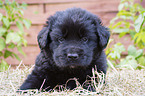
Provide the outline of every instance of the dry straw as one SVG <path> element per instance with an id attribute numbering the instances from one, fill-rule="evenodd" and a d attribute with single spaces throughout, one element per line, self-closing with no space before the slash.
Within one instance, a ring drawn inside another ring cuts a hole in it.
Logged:
<path id="1" fill-rule="evenodd" d="M 77 78 L 73 78 L 69 80 L 75 80 L 77 86 L 78 87 L 73 90 L 68 90 L 65 88 L 65 84 L 64 86 L 55 86 L 60 88 L 61 89 L 56 91 L 55 88 L 53 90 L 49 90 L 49 92 L 41 92 L 41 88 L 40 90 L 29 90 L 27 93 L 23 94 L 16 93 L 17 90 L 22 83 L 26 78 L 27 75 L 32 71 L 33 67 L 32 65 L 31 67 L 25 66 L 22 62 L 15 68 L 10 67 L 7 71 L 3 72 L 0 72 L 0 95 L 6 95 L 4 96 L 10 95 L 23 96 L 21 95 L 27 96 L 32 95 L 39 96 L 43 96 L 47 95 L 47 96 L 51 95 L 62 96 L 78 96 L 76 95 L 87 96 L 110 96 L 145 96 L 145 69 L 138 70 L 120 69 L 116 69 L 112 68 L 108 69 L 108 72 L 106 78 L 105 84 L 103 83 L 104 81 L 104 74 L 97 73 L 97 72 L 96 68 L 92 70 L 93 74 L 93 77 L 87 77 L 90 78 L 90 81 L 87 81 L 81 86 L 77 80 Z M 84 87 L 87 83 L 90 84 L 90 87 L 94 88 L 96 92 L 91 92 L 87 90 L 82 88 L 83 85 Z M 44 82 L 45 84 L 45 79 Z M 68 80 L 66 83 L 67 84 Z M 43 87 L 43 84 L 42 85 Z"/>

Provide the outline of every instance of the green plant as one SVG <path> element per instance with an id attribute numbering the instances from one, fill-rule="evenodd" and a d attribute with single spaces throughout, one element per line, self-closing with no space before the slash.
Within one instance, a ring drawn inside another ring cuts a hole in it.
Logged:
<path id="1" fill-rule="evenodd" d="M 119 46 L 120 45 L 114 45 L 112 49 L 113 49 L 113 51 L 109 49 L 105 52 L 108 54 L 108 58 L 111 60 L 114 65 L 118 65 L 115 67 L 124 67 L 137 69 L 135 68 L 141 68 L 141 67 L 137 65 L 145 66 L 145 56 L 143 50 L 143 48 L 145 48 L 145 13 L 145 8 L 143 8 L 140 4 L 136 3 L 134 3 L 134 0 L 121 0 L 121 2 L 118 8 L 119 11 L 118 12 L 115 18 L 113 18 L 110 22 L 110 26 L 109 26 L 113 34 L 114 33 L 118 33 L 120 38 L 127 34 L 130 34 L 131 37 L 134 42 L 134 47 L 133 45 L 128 47 L 128 55 L 124 58 L 120 58 L 121 55 L 124 50 L 123 45 Z M 136 46 L 140 48 L 142 48 L 138 50 L 135 48 Z M 119 49 L 122 49 L 122 51 L 120 50 L 119 52 Z M 116 61 L 118 62 L 113 62 Z"/>
<path id="2" fill-rule="evenodd" d="M 122 52 L 125 52 L 126 51 L 124 47 L 125 46 L 120 43 L 116 43 L 116 44 L 112 46 L 113 47 L 107 49 L 106 52 L 108 56 L 107 55 L 108 59 L 110 59 L 112 64 L 116 67 L 123 68 L 139 69 L 141 69 L 144 65 L 145 67 L 145 55 L 143 53 L 143 49 L 137 49 L 134 45 L 130 45 L 128 48 L 127 53 L 128 55 L 124 58 L 121 57 Z"/>
<path id="3" fill-rule="evenodd" d="M 134 68 L 134 69 L 138 68 L 138 64 L 144 65 L 144 63 L 141 63 L 139 62 L 143 60 L 139 59 L 140 58 L 144 57 L 143 54 L 143 49 L 141 49 L 137 50 L 133 45 L 130 45 L 128 48 L 128 56 L 125 57 L 127 58 L 121 59 L 121 60 L 118 67 L 123 67 L 130 68 Z"/>
<path id="4" fill-rule="evenodd" d="M 0 0 L 0 8 L 4 14 L 0 13 L 0 71 L 3 71 L 8 68 L 8 65 L 6 61 L 4 60 L 9 57 L 17 58 L 15 59 L 20 60 L 19 56 L 16 53 L 12 52 L 12 49 L 17 48 L 17 49 L 21 54 L 25 55 L 26 54 L 22 51 L 22 47 L 23 45 L 25 46 L 27 45 L 27 41 L 24 39 L 24 35 L 26 34 L 24 31 L 24 26 L 28 29 L 31 25 L 31 21 L 23 17 L 24 14 L 23 9 L 25 9 L 27 5 L 24 3 L 20 5 L 15 1 L 9 2 L 11 1 L 6 0 L 3 3 L 3 0 Z M 15 24 L 17 28 L 17 30 L 14 30 L 13 27 Z"/>
<path id="5" fill-rule="evenodd" d="M 106 51 L 107 57 L 108 58 L 113 62 L 111 63 L 115 66 L 120 63 L 121 55 L 121 53 L 125 51 L 125 50 L 124 46 L 120 43 L 118 43 L 114 44 L 110 49 L 109 47 Z"/>
<path id="6" fill-rule="evenodd" d="M 145 48 L 145 24 L 144 26 L 145 18 L 145 8 L 143 8 L 140 4 L 136 3 L 134 3 L 134 0 L 121 0 L 121 2 L 118 8 L 119 12 L 118 12 L 116 17 L 111 20 L 110 24 L 110 28 L 113 32 L 121 34 L 118 36 L 122 37 L 126 34 L 130 34 L 134 43 L 135 44 L 140 48 Z"/>

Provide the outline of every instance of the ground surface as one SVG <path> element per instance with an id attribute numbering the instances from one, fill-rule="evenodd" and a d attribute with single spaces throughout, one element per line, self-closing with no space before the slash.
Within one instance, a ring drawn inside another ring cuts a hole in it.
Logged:
<path id="1" fill-rule="evenodd" d="M 35 90 L 35 96 L 42 96 L 48 95 L 46 96 L 53 95 L 65 95 L 74 96 L 79 95 L 83 96 L 84 95 L 95 96 L 93 95 L 102 96 L 123 96 L 145 96 L 145 69 L 140 70 L 122 69 L 117 69 L 115 70 L 110 68 L 108 71 L 106 81 L 106 85 L 102 86 L 102 84 L 96 85 L 95 87 L 97 92 L 90 92 L 79 87 L 72 91 L 66 90 L 59 92 L 54 91 L 48 92 L 39 92 L 39 90 Z M 16 93 L 17 90 L 22 83 L 23 81 L 33 68 L 34 67 L 27 67 L 23 65 L 21 65 L 16 68 L 15 69 L 10 67 L 9 70 L 8 70 L 4 72 L 0 72 L 0 96 L 7 95 L 15 95 L 19 96 L 21 94 Z M 27 96 L 34 93 L 32 93 L 31 91 L 23 95 Z M 22 67 L 24 68 L 19 68 Z"/>

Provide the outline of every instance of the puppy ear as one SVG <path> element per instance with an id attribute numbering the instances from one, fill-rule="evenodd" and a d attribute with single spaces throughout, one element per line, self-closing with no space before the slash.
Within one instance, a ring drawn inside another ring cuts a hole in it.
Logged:
<path id="1" fill-rule="evenodd" d="M 101 50 L 105 49 L 109 40 L 110 34 L 109 28 L 106 27 L 102 25 L 101 21 L 98 17 L 96 18 L 95 19 L 94 25 L 96 26 L 96 32 L 98 39 L 99 46 Z"/>
<path id="2" fill-rule="evenodd" d="M 49 34 L 49 29 L 46 27 L 44 27 L 39 33 L 37 37 L 37 39 L 40 49 L 42 49 L 46 47 L 48 40 L 47 42 L 47 38 Z"/>
<path id="3" fill-rule="evenodd" d="M 51 15 L 50 19 L 49 17 L 47 23 L 46 21 L 47 25 L 46 26 L 42 28 L 42 29 L 39 33 L 37 37 L 37 39 L 40 49 L 44 49 L 51 41 L 50 36 L 49 37 L 52 27 L 53 23 L 54 25 L 54 20 L 55 20 Z"/>
<path id="4" fill-rule="evenodd" d="M 99 44 L 100 48 L 105 49 L 108 43 L 110 35 L 109 29 L 101 24 L 99 24 L 97 28 L 97 31 L 99 39 Z"/>

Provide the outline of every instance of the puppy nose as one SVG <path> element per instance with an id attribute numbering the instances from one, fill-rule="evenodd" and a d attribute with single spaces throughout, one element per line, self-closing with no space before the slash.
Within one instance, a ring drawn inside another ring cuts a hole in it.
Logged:
<path id="1" fill-rule="evenodd" d="M 78 57 L 79 57 L 77 53 L 68 53 L 67 56 L 68 59 L 78 59 Z"/>

